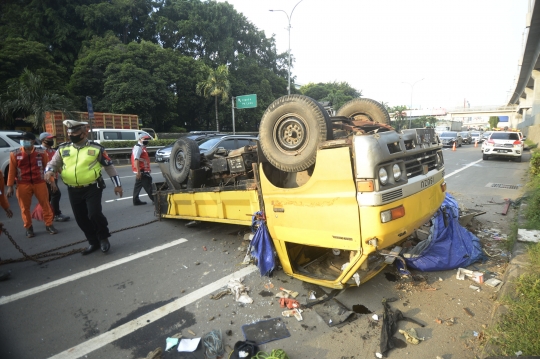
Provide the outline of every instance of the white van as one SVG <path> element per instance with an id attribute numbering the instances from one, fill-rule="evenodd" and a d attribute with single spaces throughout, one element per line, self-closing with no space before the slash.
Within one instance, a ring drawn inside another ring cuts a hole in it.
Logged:
<path id="1" fill-rule="evenodd" d="M 89 139 L 93 140 L 96 143 L 100 143 L 104 141 L 132 141 L 137 140 L 142 133 L 148 135 L 154 139 L 148 132 L 142 130 L 136 129 L 113 129 L 93 128 L 89 135 Z"/>

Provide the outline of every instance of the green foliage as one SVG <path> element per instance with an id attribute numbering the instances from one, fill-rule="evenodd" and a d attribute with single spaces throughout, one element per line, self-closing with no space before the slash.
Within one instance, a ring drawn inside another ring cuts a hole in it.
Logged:
<path id="1" fill-rule="evenodd" d="M 529 271 L 518 278 L 515 283 L 515 296 L 505 298 L 503 302 L 508 306 L 508 310 L 493 327 L 488 332 L 490 343 L 496 345 L 499 350 L 501 355 L 507 355 L 514 356 L 516 352 L 521 351 L 524 356 L 534 355 L 540 353 L 540 342 L 538 339 L 538 333 L 540 333 L 540 304 L 540 270 L 537 266 L 540 253 L 540 244 L 534 244 L 529 250 L 529 254 L 536 266 L 532 266 Z"/>
<path id="2" fill-rule="evenodd" d="M 304 95 L 321 102 L 328 101 L 336 111 L 345 103 L 355 98 L 358 98 L 362 96 L 362 92 L 353 88 L 346 82 L 337 82 L 335 81 L 331 83 L 317 83 L 319 84 L 310 83 L 301 87 L 300 92 Z"/>
<path id="3" fill-rule="evenodd" d="M 408 127 L 407 120 L 407 115 L 405 111 L 406 109 L 407 111 L 407 106 L 402 105 L 400 106 L 393 106 L 389 112 L 391 117 L 391 124 L 398 132 L 402 130 L 403 129 Z"/>
<path id="4" fill-rule="evenodd" d="M 539 176 L 540 174 L 540 152 L 536 151 L 532 153 L 532 154 L 530 162 L 530 168 L 529 170 L 531 175 L 534 176 Z"/>
<path id="5" fill-rule="evenodd" d="M 188 131 L 184 128 L 179 126 L 174 125 L 170 127 L 170 131 L 174 133 L 184 133 Z"/>
<path id="6" fill-rule="evenodd" d="M 43 80 L 40 76 L 33 73 L 29 70 L 25 69 L 18 82 L 12 82 L 9 86 L 7 92 L 1 96 L 1 105 L 0 110 L 3 117 L 10 117 L 21 116 L 26 121 L 32 124 L 34 128 L 40 131 L 44 130 L 45 112 L 49 111 L 58 110 L 66 112 L 69 117 L 73 117 L 68 113 L 72 108 L 71 100 L 63 96 L 47 90 L 44 85 Z"/>
<path id="7" fill-rule="evenodd" d="M 497 128 L 497 126 L 499 122 L 499 117 L 497 116 L 490 116 L 488 122 L 490 126 L 490 128 Z"/>
<path id="8" fill-rule="evenodd" d="M 135 145 L 139 142 L 135 140 L 129 141 L 100 141 L 100 145 L 106 148 L 127 148 L 135 146 Z M 159 140 L 155 140 L 149 141 L 149 142 L 147 146 L 149 147 L 162 146 L 166 146 L 176 141 L 176 139 L 157 139 Z"/>
<path id="9" fill-rule="evenodd" d="M 218 106 L 218 97 L 221 97 L 223 104 L 228 99 L 230 88 L 229 73 L 227 65 L 221 65 L 214 69 L 208 69 L 209 74 L 206 80 L 199 82 L 196 86 L 196 91 L 197 95 L 201 95 L 207 98 L 213 95 L 215 102 L 215 113 L 216 129 L 219 133 Z"/>

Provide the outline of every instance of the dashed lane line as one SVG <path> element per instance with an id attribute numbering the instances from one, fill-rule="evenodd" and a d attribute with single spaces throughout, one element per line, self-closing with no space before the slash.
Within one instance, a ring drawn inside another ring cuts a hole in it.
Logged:
<path id="1" fill-rule="evenodd" d="M 200 299 L 225 286 L 232 279 L 237 279 L 249 275 L 257 270 L 256 266 L 250 265 L 201 288 L 153 311 L 139 317 L 129 322 L 89 340 L 73 347 L 49 358 L 50 359 L 73 359 L 82 357 L 133 332 L 166 316 Z"/>
<path id="2" fill-rule="evenodd" d="M 159 246 L 116 260 L 98 267 L 89 269 L 55 281 L 8 296 L 0 297 L 0 306 L 41 292 L 61 285 L 111 268 L 151 254 L 177 245 L 188 241 L 187 239 L 181 238 L 166 244 Z"/>

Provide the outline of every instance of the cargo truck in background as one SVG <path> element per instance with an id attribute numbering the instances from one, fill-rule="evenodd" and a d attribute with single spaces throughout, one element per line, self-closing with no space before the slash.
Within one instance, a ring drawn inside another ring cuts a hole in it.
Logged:
<path id="1" fill-rule="evenodd" d="M 462 132 L 463 122 L 459 121 L 438 121 L 436 127 L 435 126 L 435 131 L 439 134 L 446 131 L 453 131 Z"/>
<path id="2" fill-rule="evenodd" d="M 316 100 L 300 95 L 288 95 L 275 100 L 265 112 L 260 123 L 258 144 L 227 152 L 223 148 L 211 161 L 201 156 L 196 142 L 183 138 L 174 143 L 169 163 L 159 163 L 166 182 L 154 184 L 156 213 L 158 217 L 224 223 L 251 226 L 253 213 L 262 212 L 284 273 L 300 280 L 336 289 L 363 283 L 380 272 L 399 250 L 397 246 L 414 235 L 415 231 L 431 219 L 445 199 L 444 163 L 441 143 L 432 128 L 408 129 L 397 133 L 390 125 L 390 117 L 382 105 L 370 99 L 359 98 L 344 104 L 332 118 Z"/>
<path id="3" fill-rule="evenodd" d="M 124 129 L 139 130 L 139 119 L 137 115 L 129 114 L 119 114 L 95 112 L 93 121 L 92 122 L 92 128 L 96 130 L 101 129 Z M 45 113 L 45 131 L 57 136 L 57 143 L 61 143 L 68 140 L 66 129 L 63 123 L 64 120 L 69 119 L 73 119 L 79 121 L 91 122 L 89 120 L 88 112 L 71 112 L 73 118 L 67 117 L 63 111 L 50 111 Z M 156 140 L 157 136 L 154 130 L 149 128 L 142 128 L 141 130 L 148 133 Z M 97 134 L 95 140 L 102 141 L 106 139 Z M 134 140 L 134 138 L 129 137 L 124 140 Z M 117 139 L 122 139 L 121 134 Z"/>

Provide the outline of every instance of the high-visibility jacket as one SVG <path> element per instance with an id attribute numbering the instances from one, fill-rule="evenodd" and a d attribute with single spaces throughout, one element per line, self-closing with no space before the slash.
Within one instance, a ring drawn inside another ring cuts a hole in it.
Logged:
<path id="1" fill-rule="evenodd" d="M 7 186 L 12 186 L 15 181 L 19 184 L 37 184 L 45 182 L 44 177 L 44 169 L 49 160 L 46 152 L 42 149 L 33 147 L 29 155 L 22 147 L 10 152 L 10 167 Z"/>
<path id="2" fill-rule="evenodd" d="M 150 162 L 150 158 L 147 151 L 146 147 L 138 143 L 134 147 L 132 151 L 131 158 L 132 169 L 134 173 L 137 173 L 137 169 L 135 164 L 135 160 L 138 159 L 139 163 L 140 172 L 151 172 Z"/>
<path id="3" fill-rule="evenodd" d="M 82 186 L 95 183 L 101 175 L 102 166 L 113 162 L 104 154 L 104 148 L 97 144 L 88 142 L 84 147 L 78 148 L 71 143 L 67 143 L 62 145 L 57 149 L 62 159 L 62 178 L 65 184 L 69 186 Z"/>

